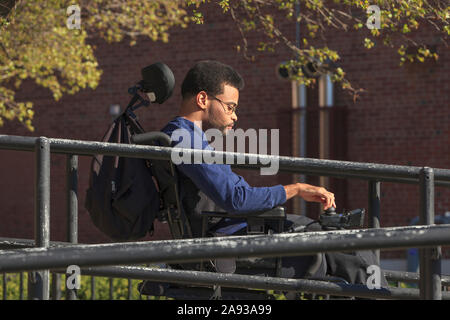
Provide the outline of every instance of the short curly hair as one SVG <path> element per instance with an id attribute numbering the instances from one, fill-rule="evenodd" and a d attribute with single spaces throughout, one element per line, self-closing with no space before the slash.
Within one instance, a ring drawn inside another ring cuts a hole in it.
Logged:
<path id="1" fill-rule="evenodd" d="M 244 81 L 238 72 L 237 72 L 230 66 L 220 62 L 211 60 L 205 60 L 196 63 L 187 73 L 181 87 L 181 92 L 183 99 L 196 95 L 198 92 L 203 91 L 213 95 L 217 95 L 223 93 L 223 85 L 227 84 L 240 90 L 242 90 L 244 86 Z"/>

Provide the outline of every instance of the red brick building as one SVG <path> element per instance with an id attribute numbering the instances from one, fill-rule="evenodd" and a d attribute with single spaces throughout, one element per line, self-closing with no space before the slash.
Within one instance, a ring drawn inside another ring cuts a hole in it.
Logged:
<path id="1" fill-rule="evenodd" d="M 101 40 L 95 40 L 96 54 L 103 74 L 97 90 L 87 89 L 73 96 L 65 96 L 56 103 L 49 92 L 30 82 L 25 83 L 18 94 L 18 99 L 34 101 L 36 114 L 34 122 L 36 132 L 30 133 L 16 123 L 9 123 L 0 129 L 0 134 L 35 136 L 99 141 L 110 122 L 109 105 L 117 104 L 124 108 L 130 99 L 126 89 L 140 80 L 140 68 L 158 61 L 164 62 L 174 71 L 176 86 L 173 96 L 163 105 L 153 105 L 137 112 L 141 123 L 148 130 L 158 130 L 177 113 L 180 102 L 180 85 L 187 70 L 198 60 L 215 59 L 231 65 L 244 77 L 246 85 L 241 94 L 237 128 L 280 129 L 280 155 L 295 155 L 296 132 L 293 128 L 295 113 L 292 109 L 291 83 L 278 77 L 275 70 L 280 62 L 291 58 L 291 53 L 280 47 L 276 52 L 258 55 L 256 61 L 250 63 L 234 48 L 241 38 L 230 17 L 223 15 L 216 6 L 209 6 L 204 25 L 193 25 L 186 29 L 173 29 L 169 43 L 153 42 L 144 38 L 133 48 L 125 42 L 111 45 Z M 330 155 L 331 159 L 440 168 L 450 168 L 450 114 L 449 95 L 450 53 L 445 46 L 437 45 L 436 49 L 440 57 L 438 61 L 400 67 L 396 51 L 381 44 L 370 50 L 363 48 L 363 34 L 332 31 L 328 34 L 327 45 L 340 53 L 340 63 L 352 83 L 366 90 L 355 104 L 350 95 L 337 86 L 334 91 L 335 104 L 331 118 L 334 143 Z M 0 210 L 1 214 L 0 237 L 33 238 L 34 210 L 34 157 L 32 153 L 0 150 Z M 417 185 L 381 183 L 381 226 L 406 226 L 419 212 L 419 194 Z M 52 154 L 51 175 L 51 240 L 64 240 L 66 236 L 65 156 Z M 91 158 L 79 156 L 79 241 L 85 243 L 104 242 L 109 240 L 96 230 L 83 206 Z M 368 186 L 367 181 L 352 179 L 335 181 L 338 209 L 367 207 Z M 308 89 L 309 128 L 307 141 L 308 157 L 318 157 L 318 131 L 317 127 L 318 107 L 317 88 Z M 238 171 L 253 185 L 291 184 L 294 176 L 284 173 L 274 176 L 259 176 L 257 171 Z M 436 187 L 435 215 L 441 215 L 450 210 L 450 188 Z M 290 38 L 295 39 L 295 24 L 284 22 L 283 29 Z M 416 34 L 418 38 L 428 39 L 432 45 L 431 29 Z M 159 227 L 156 236 L 160 238 L 164 234 Z M 318 179 L 313 177 L 309 181 L 318 184 Z M 294 207 L 290 201 L 287 208 L 292 211 Z M 315 208 L 307 214 L 312 215 Z"/>

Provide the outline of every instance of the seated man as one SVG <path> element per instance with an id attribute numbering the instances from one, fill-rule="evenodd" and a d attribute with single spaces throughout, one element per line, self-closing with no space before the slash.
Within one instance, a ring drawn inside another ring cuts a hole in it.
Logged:
<path id="1" fill-rule="evenodd" d="M 214 226 L 213 233 L 232 235 L 245 234 L 246 222 L 231 218 L 234 213 L 269 210 L 284 203 L 294 197 L 302 197 L 305 201 L 322 202 L 324 210 L 336 206 L 334 194 L 324 188 L 302 183 L 297 183 L 283 186 L 279 185 L 268 187 L 252 187 L 240 176 L 234 173 L 229 164 L 183 163 L 176 163 L 180 181 L 180 199 L 184 210 L 190 221 L 193 235 L 197 237 L 201 235 L 201 211 L 227 211 L 230 215 L 230 219 L 223 220 Z M 225 136 L 237 120 L 236 112 L 238 107 L 239 92 L 243 87 L 243 81 L 240 75 L 229 66 L 216 61 L 201 61 L 188 71 L 181 88 L 182 101 L 178 116 L 168 123 L 162 130 L 172 138 L 173 146 L 185 148 L 198 148 L 212 150 L 203 130 L 214 128 L 220 130 Z M 299 278 L 310 276 L 323 276 L 327 274 L 344 277 L 348 282 L 365 284 L 367 275 L 363 272 L 342 271 L 342 254 L 326 254 L 318 263 L 315 256 L 282 257 L 282 277 Z M 371 253 L 366 253 L 353 255 L 345 254 L 356 265 L 363 263 L 369 265 L 377 261 Z M 313 220 L 297 215 L 288 215 L 288 220 L 285 224 L 287 229 L 294 226 L 307 224 Z M 180 130 L 190 133 L 187 139 L 185 134 L 180 134 Z M 346 259 L 345 266 L 349 265 Z"/>

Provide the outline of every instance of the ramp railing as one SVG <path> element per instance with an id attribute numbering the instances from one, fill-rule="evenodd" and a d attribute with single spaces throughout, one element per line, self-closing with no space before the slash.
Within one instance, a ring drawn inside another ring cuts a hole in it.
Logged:
<path id="1" fill-rule="evenodd" d="M 338 161 L 213 151 L 133 145 L 62 139 L 0 135 L 0 149 L 35 152 L 36 173 L 35 184 L 35 240 L 0 238 L 0 273 L 29 271 L 28 297 L 32 299 L 50 299 L 50 273 L 65 273 L 68 266 L 73 265 L 79 266 L 83 275 L 118 277 L 195 284 L 214 284 L 226 287 L 235 287 L 309 292 L 313 293 L 388 299 L 450 299 L 450 294 L 441 290 L 450 284 L 450 277 L 441 275 L 441 246 L 450 246 L 450 225 L 434 225 L 434 186 L 450 187 L 450 170 L 446 169 Z M 234 167 L 252 169 L 259 168 L 272 161 L 278 161 L 279 171 L 313 175 L 366 180 L 369 188 L 368 219 L 369 229 L 268 235 L 264 236 L 234 236 L 223 238 L 214 238 L 98 244 L 78 244 L 78 156 L 90 156 L 99 154 L 151 159 L 170 160 L 172 152 L 182 152 L 193 159 L 204 159 L 204 155 L 222 156 L 233 163 L 244 160 Z M 408 288 L 372 288 L 362 285 L 346 285 L 313 280 L 271 278 L 195 271 L 165 270 L 129 265 L 167 262 L 185 262 L 236 256 L 247 257 L 267 257 L 314 254 L 318 252 L 393 249 L 419 247 L 420 273 L 383 271 L 389 280 L 419 282 L 419 290 Z M 381 182 L 387 182 L 417 184 L 420 191 L 419 226 L 380 228 L 380 196 Z M 67 154 L 66 186 L 67 200 L 67 242 L 50 242 L 50 157 L 51 153 Z M 75 299 L 74 291 L 70 291 L 68 299 Z M 3 288 L 6 293 L 6 279 Z"/>

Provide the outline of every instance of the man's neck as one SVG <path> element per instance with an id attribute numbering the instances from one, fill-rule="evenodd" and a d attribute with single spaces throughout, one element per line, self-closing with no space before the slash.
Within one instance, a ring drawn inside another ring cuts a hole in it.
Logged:
<path id="1" fill-rule="evenodd" d="M 200 121 L 201 121 L 201 119 L 197 119 L 199 118 L 192 114 L 186 114 L 180 113 L 179 116 L 194 123 Z"/>
<path id="2" fill-rule="evenodd" d="M 202 121 L 202 114 L 199 110 L 194 110 L 189 102 L 187 102 L 183 101 L 180 108 L 179 112 L 179 116 L 184 118 L 192 122 L 195 122 Z"/>

